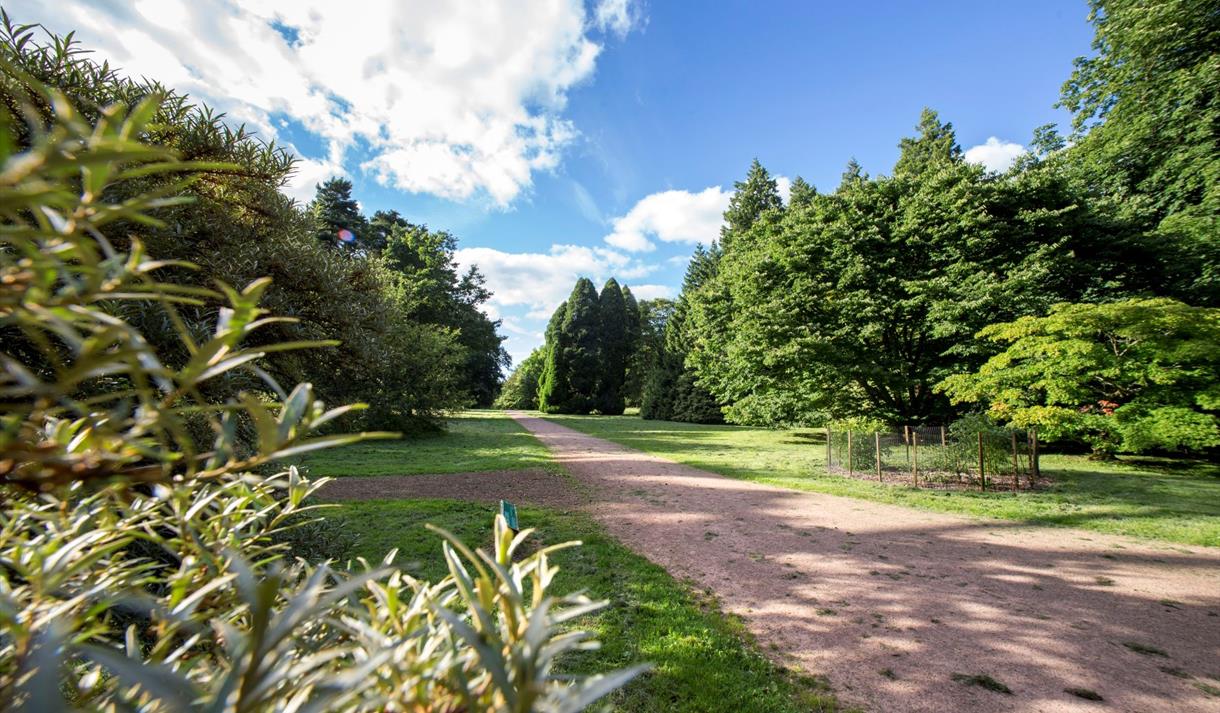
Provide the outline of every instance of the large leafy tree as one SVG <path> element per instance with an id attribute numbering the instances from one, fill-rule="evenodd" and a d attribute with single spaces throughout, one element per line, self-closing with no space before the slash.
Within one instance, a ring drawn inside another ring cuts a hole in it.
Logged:
<path id="1" fill-rule="evenodd" d="M 499 321 L 489 319 L 481 309 L 491 295 L 485 287 L 485 278 L 474 265 L 461 274 L 455 260 L 456 238 L 447 232 L 430 230 L 425 226 L 413 225 L 393 211 L 376 213 L 372 222 L 377 230 L 385 230 L 384 245 L 380 260 L 394 273 L 409 316 L 414 320 L 449 330 L 463 351 L 460 374 L 461 387 L 477 406 L 489 406 L 494 399 L 510 359 L 502 346 L 503 337 L 498 334 Z"/>
<path id="2" fill-rule="evenodd" d="M 545 364 L 546 356 L 545 347 L 534 350 L 521 362 L 504 383 L 495 401 L 496 407 L 507 409 L 538 409 L 539 384 Z"/>
<path id="3" fill-rule="evenodd" d="M 687 362 L 695 367 L 700 383 L 728 405 L 727 415 L 735 421 L 779 424 L 867 414 L 898 422 L 916 423 L 946 418 L 953 409 L 932 386 L 982 357 L 972 339 L 973 333 L 1000 315 L 1019 316 L 1049 304 L 1043 292 L 1049 266 L 1065 251 L 1057 231 L 1041 231 L 1037 224 L 1023 225 L 1022 234 L 1033 242 L 1017 243 L 997 198 L 1006 185 L 963 160 L 950 126 L 925 110 L 916 137 L 905 139 L 893 176 L 871 179 L 851 165 L 835 194 L 812 196 L 805 205 L 761 215 L 724 253 L 713 286 L 696 291 L 692 333 L 696 346 Z M 1007 207 L 1014 221 L 1038 221 L 1040 214 L 1015 211 Z"/>
<path id="4" fill-rule="evenodd" d="M 1091 18 L 1096 28 L 1093 56 L 1078 59 L 1073 73 L 1063 88 L 1061 104 L 1074 113 L 1075 144 L 1067 153 L 1096 200 L 1106 200 L 1111 211 L 1140 225 L 1155 246 L 1166 277 L 1163 290 L 1196 304 L 1220 305 L 1220 179 L 1220 26 L 1220 14 L 1213 3 L 1199 0 L 1091 0 Z"/>
<path id="5" fill-rule="evenodd" d="M 1137 452 L 1153 449 L 1199 450 L 1220 445 L 1220 309 L 1193 307 L 1171 299 L 1159 298 L 1096 304 L 1060 304 L 1044 317 L 1027 317 L 986 327 L 979 336 L 1005 347 L 974 372 L 950 377 L 940 386 L 958 402 L 984 404 L 994 417 L 1023 428 L 1036 427 L 1047 437 L 1080 439 L 1090 443 L 1098 456 L 1108 456 L 1119 450 Z"/>
<path id="6" fill-rule="evenodd" d="M 612 415 L 621 415 L 625 409 L 624 388 L 628 359 L 631 353 L 633 320 L 629 315 L 622 288 L 614 278 L 610 278 L 605 284 L 598 298 L 599 335 L 600 339 L 599 362 L 600 369 L 595 402 L 597 410 L 603 414 Z"/>

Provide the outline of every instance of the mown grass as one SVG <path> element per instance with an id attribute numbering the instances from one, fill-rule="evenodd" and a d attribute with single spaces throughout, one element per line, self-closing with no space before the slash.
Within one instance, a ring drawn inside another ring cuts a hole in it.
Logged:
<path id="1" fill-rule="evenodd" d="M 556 554 L 552 561 L 560 567 L 559 591 L 585 590 L 592 598 L 610 600 L 610 607 L 579 624 L 596 632 L 603 645 L 599 651 L 581 653 L 566 660 L 566 672 L 592 673 L 649 661 L 653 669 L 613 696 L 611 702 L 617 711 L 738 712 L 772 713 L 840 710 L 823 682 L 776 666 L 757 650 L 739 621 L 720 612 L 712 601 L 670 577 L 663 569 L 629 551 L 581 514 L 526 507 L 519 510 L 523 527 L 538 527 L 537 540 L 548 544 L 580 539 L 584 546 Z M 415 576 L 433 580 L 445 576 L 438 537 L 423 528 L 425 522 L 444 527 L 474 546 L 489 546 L 492 506 L 441 500 L 347 502 L 327 512 L 332 525 L 357 538 L 349 553 L 378 563 L 389 550 L 398 548 L 397 563 Z"/>
<path id="2" fill-rule="evenodd" d="M 417 474 L 474 472 L 544 467 L 552 462 L 547 449 L 528 432 L 502 412 L 486 410 L 464 412 L 447 421 L 445 431 L 390 441 L 374 441 L 315 452 L 298 460 L 297 464 L 306 467 L 313 477 L 331 476 L 410 475 Z"/>
<path id="3" fill-rule="evenodd" d="M 1054 483 L 1047 489 L 1034 492 L 948 492 L 889 486 L 826 473 L 824 439 L 819 430 L 773 430 L 735 426 L 715 426 L 643 420 L 628 416 L 545 416 L 549 419 L 589 434 L 727 476 L 801 490 L 827 493 L 940 511 L 1020 521 L 1035 524 L 1072 527 L 1194 545 L 1220 546 L 1220 464 L 1179 459 L 1123 458 L 1113 463 L 1098 463 L 1081 456 L 1047 455 L 1042 460 L 1042 470 Z"/>

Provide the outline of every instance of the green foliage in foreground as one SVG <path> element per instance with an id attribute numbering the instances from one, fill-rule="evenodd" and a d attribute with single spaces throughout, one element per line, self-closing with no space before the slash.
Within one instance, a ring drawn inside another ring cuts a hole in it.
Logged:
<path id="1" fill-rule="evenodd" d="M 266 478 L 253 472 L 279 460 L 360 437 L 315 434 L 349 408 L 326 409 L 307 383 L 286 391 L 258 364 L 266 355 L 319 345 L 268 340 L 253 348 L 244 342 L 277 320 L 258 306 L 269 280 L 257 279 L 241 292 L 218 280 L 214 291 L 166 280 L 161 273 L 194 265 L 154 261 L 125 226 L 164 227 L 160 210 L 190 203 L 183 190 L 205 168 L 142 141 L 159 111 L 159 97 L 102 107 L 90 122 L 63 93 L 3 63 L 3 97 L 20 106 L 26 144 L 16 143 L 17 119 L 0 107 L 0 518 L 0 707 L 24 710 L 123 710 L 225 713 L 284 711 L 476 710 L 509 712 L 582 710 L 636 675 L 638 667 L 603 676 L 557 677 L 553 667 L 560 657 L 595 645 L 588 634 L 566 624 L 601 607 L 580 594 L 552 595 L 554 546 L 517 553 L 528 533 L 516 537 L 497 517 L 490 552 L 473 552 L 450 535 L 441 549 L 448 573 L 432 584 L 392 568 L 392 555 L 353 574 L 286 558 L 277 539 L 301 520 L 302 504 L 317 488 L 293 470 Z M 161 351 L 128 318 L 135 313 L 169 324 L 178 349 Z M 180 315 L 186 306 L 207 314 L 208 329 L 190 329 Z M 148 177 L 167 177 L 154 190 L 140 190 Z"/>
<path id="2" fill-rule="evenodd" d="M 312 472 L 330 477 L 337 476 L 408 475 L 417 474 L 475 472 L 551 466 L 551 458 L 546 448 L 526 430 L 500 411 L 466 411 L 449 420 L 444 431 L 432 434 L 408 437 L 400 440 L 359 443 L 309 454 L 298 462 Z"/>
<path id="3" fill-rule="evenodd" d="M 774 666 L 750 644 L 748 634 L 737 620 L 722 615 L 709 600 L 671 578 L 663 569 L 630 552 L 582 515 L 527 507 L 520 509 L 523 526 L 537 527 L 537 538 L 545 542 L 580 540 L 582 547 L 556 553 L 553 560 L 565 576 L 555 585 L 557 593 L 584 589 L 590 597 L 610 600 L 608 608 L 578 623 L 596 633 L 602 648 L 562 662 L 561 669 L 573 673 L 601 670 L 647 660 L 653 668 L 609 698 L 617 711 L 697 713 L 777 713 L 839 710 L 823 683 Z M 422 525 L 432 522 L 475 544 L 487 535 L 480 525 L 493 515 L 489 505 L 429 500 L 348 502 L 328 511 L 332 526 L 357 535 L 357 543 L 350 554 L 376 560 L 389 550 L 399 548 L 399 559 L 413 576 L 429 579 L 445 573 L 432 555 L 435 544 Z"/>
<path id="4" fill-rule="evenodd" d="M 265 277 L 273 280 L 260 303 L 273 313 L 296 318 L 263 326 L 257 343 L 335 339 L 339 344 L 325 351 L 268 353 L 259 367 L 283 383 L 311 382 L 320 398 L 332 403 L 365 402 L 371 407 L 343 419 L 345 428 L 386 428 L 408 431 L 433 427 L 444 412 L 468 405 L 472 397 L 489 404 L 506 358 L 493 324 L 479 311 L 480 287 L 454 274 L 424 271 L 357 250 L 331 248 L 314 237 L 316 219 L 279 191 L 297 161 L 289 152 L 227 122 L 222 115 L 148 79 L 131 80 L 108 65 L 94 63 L 93 56 L 68 37 L 42 37 L 38 27 L 0 23 L 0 56 L 35 79 L 62 92 L 83 121 L 93 126 L 110 103 L 131 109 L 150 97 L 159 97 L 154 115 L 133 138 L 208 165 L 185 183 L 174 173 L 151 173 L 106 187 L 115 204 L 147 192 L 161 198 L 156 222 L 133 221 L 118 213 L 106 236 L 117 250 L 129 251 L 131 234 L 157 259 L 191 262 L 198 270 L 168 266 L 160 276 L 194 288 L 213 289 L 216 280 L 243 286 Z M 211 330 L 214 311 L 191 305 L 179 305 L 180 326 L 136 304 L 123 315 L 167 358 L 185 358 L 176 325 L 201 335 Z M 24 93 L 8 79 L 0 89 L 0 102 L 19 117 Z M 443 292 L 453 305 L 440 320 L 425 311 L 425 294 Z M 208 396 L 219 401 L 249 384 L 236 380 L 213 383 Z M 34 132 L 18 121 L 10 137 L 18 147 L 29 146 Z M 33 102 L 41 121 L 48 122 L 54 109 L 45 102 Z M 438 246 L 435 259 L 452 261 L 452 246 Z"/>
<path id="5" fill-rule="evenodd" d="M 1042 457 L 1042 473 L 1054 481 L 1047 490 L 1019 493 L 944 492 L 883 485 L 825 473 L 825 440 L 821 430 L 784 430 L 647 421 L 631 417 L 595 418 L 575 416 L 546 416 L 550 420 L 602 438 L 726 476 L 795 489 L 853 497 L 939 511 L 1005 519 L 1040 525 L 1065 526 L 1195 545 L 1220 546 L 1220 464 L 1180 459 L 1128 458 L 1102 463 L 1079 456 L 1052 455 Z"/>
<path id="6" fill-rule="evenodd" d="M 1035 426 L 1048 438 L 1075 438 L 1090 443 L 1097 454 L 1111 455 L 1117 451 L 1140 452 L 1156 449 L 1200 451 L 1220 444 L 1220 309 L 1192 307 L 1170 299 L 1134 300 L 1098 305 L 1057 305 L 1046 318 L 1027 317 L 983 329 L 979 336 L 1006 345 L 1005 350 L 993 357 L 975 373 L 952 376 L 941 385 L 957 402 L 985 402 L 993 416 L 1022 428 Z"/>

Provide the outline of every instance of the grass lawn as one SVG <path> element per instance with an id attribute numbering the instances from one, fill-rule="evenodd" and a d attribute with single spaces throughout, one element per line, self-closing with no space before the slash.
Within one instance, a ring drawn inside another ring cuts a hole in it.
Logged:
<path id="1" fill-rule="evenodd" d="M 593 598 L 611 600 L 611 607 L 578 624 L 597 632 L 603 647 L 597 652 L 582 652 L 567 660 L 566 672 L 599 672 L 648 660 L 655 667 L 610 699 L 617 711 L 741 712 L 833 711 L 840 710 L 822 682 L 775 666 L 751 644 L 740 622 L 719 612 L 711 601 L 670 577 L 663 569 L 630 552 L 583 515 L 526 507 L 519 512 L 523 526 L 539 528 L 536 536 L 546 543 L 581 540 L 584 546 L 556 554 L 552 561 L 562 569 L 557 582 L 568 591 L 584 589 Z M 376 563 L 392 548 L 400 549 L 396 562 L 414 576 L 435 580 L 446 574 L 440 554 L 440 540 L 422 526 L 428 522 L 447 528 L 474 546 L 489 546 L 492 506 L 441 500 L 347 502 L 327 512 L 329 521 L 357 539 L 350 552 Z"/>
<path id="2" fill-rule="evenodd" d="M 296 464 L 306 467 L 312 477 L 332 476 L 407 475 L 415 474 L 472 472 L 544 467 L 552 463 L 547 449 L 530 434 L 501 411 L 466 411 L 451 419 L 444 432 L 389 441 L 372 441 L 339 448 L 317 451 L 299 459 Z"/>
<path id="3" fill-rule="evenodd" d="M 1097 463 L 1082 456 L 1044 455 L 1041 471 L 1055 480 L 1051 489 L 1035 492 L 945 492 L 884 485 L 826 474 L 824 441 L 819 430 L 773 430 L 736 426 L 715 426 L 644 420 L 629 416 L 545 416 L 556 423 L 682 463 L 732 477 L 796 489 L 855 497 L 928 509 L 1013 520 L 1046 525 L 1059 525 L 1195 545 L 1220 546 L 1220 464 L 1195 461 L 1127 457 L 1115 463 Z"/>

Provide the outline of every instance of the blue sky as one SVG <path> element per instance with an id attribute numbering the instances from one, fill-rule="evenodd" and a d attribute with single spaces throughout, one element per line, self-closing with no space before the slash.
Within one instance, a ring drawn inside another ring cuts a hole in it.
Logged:
<path id="1" fill-rule="evenodd" d="M 1042 123 L 1068 121 L 1053 105 L 1075 57 L 1088 53 L 1092 34 L 1084 1 L 966 2 L 646 2 L 623 0 L 424 3 L 140 0 L 20 0 L 6 4 L 20 22 L 41 22 L 58 33 L 75 29 L 88 47 L 134 74 L 150 76 L 211 103 L 302 156 L 301 171 L 286 191 L 305 199 L 316 182 L 334 173 L 349 176 L 365 212 L 393 207 L 414 221 L 458 235 L 462 263 L 480 265 L 496 295 L 488 310 L 503 320 L 508 349 L 517 362 L 539 343 L 547 316 L 580 274 L 601 281 L 614 274 L 644 297 L 675 295 L 692 245 L 714 238 L 725 201 L 754 156 L 783 180 L 800 175 L 821 189 L 832 189 L 852 156 L 870 173 L 887 173 L 925 105 L 952 122 L 971 159 L 1002 168 Z"/>

